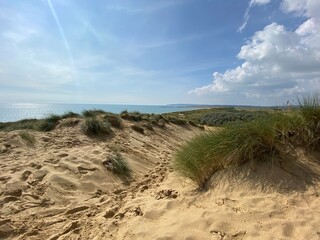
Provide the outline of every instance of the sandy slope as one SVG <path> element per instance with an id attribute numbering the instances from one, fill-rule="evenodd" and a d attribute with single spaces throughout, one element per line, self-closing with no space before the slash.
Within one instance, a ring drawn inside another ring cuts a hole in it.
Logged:
<path id="1" fill-rule="evenodd" d="M 247 171 L 248 167 L 244 166 L 236 170 L 222 171 L 212 179 L 212 184 L 207 192 L 198 192 L 193 185 L 176 175 L 170 166 L 174 150 L 185 141 L 201 130 L 193 127 L 184 128 L 168 123 L 166 129 L 155 128 L 154 132 L 148 130 L 145 135 L 135 132 L 129 127 L 131 123 L 127 122 L 124 130 L 115 130 L 113 136 L 103 140 L 91 139 L 82 134 L 79 126 L 71 127 L 60 126 L 50 133 L 34 133 L 37 141 L 34 147 L 28 146 L 20 137 L 18 132 L 0 133 L 0 238 L 17 239 L 201 239 L 320 239 L 320 210 L 319 183 L 307 184 L 305 176 L 302 181 L 296 176 L 308 174 L 308 171 L 299 169 L 291 174 L 282 169 L 263 165 L 256 166 L 255 171 Z M 120 151 L 133 170 L 133 178 L 129 183 L 109 173 L 101 163 L 116 150 Z"/>

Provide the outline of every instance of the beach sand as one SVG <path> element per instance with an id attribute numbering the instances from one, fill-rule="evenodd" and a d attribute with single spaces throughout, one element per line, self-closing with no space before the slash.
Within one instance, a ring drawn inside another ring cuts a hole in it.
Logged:
<path id="1" fill-rule="evenodd" d="M 243 165 L 235 169 L 224 170 L 214 175 L 207 191 L 199 191 L 194 184 L 178 175 L 172 170 L 171 164 L 174 153 L 184 142 L 202 131 L 196 127 L 183 127 L 168 123 L 165 129 L 155 127 L 153 131 L 145 129 L 145 135 L 131 130 L 129 121 L 124 121 L 125 128 L 121 130 L 113 129 L 113 134 L 105 139 L 89 138 L 81 132 L 80 123 L 68 128 L 62 121 L 52 132 L 31 132 L 36 140 L 34 145 L 28 143 L 20 137 L 19 131 L 0 132 L 0 239 L 162 239 L 239 239 L 320 239 L 320 183 L 309 176 L 307 169 L 292 167 L 289 163 L 285 169 L 262 162 L 254 167 Z M 106 169 L 103 162 L 116 152 L 120 152 L 132 170 L 132 180 L 120 178 Z M 286 171 L 290 167 L 293 171 Z"/>

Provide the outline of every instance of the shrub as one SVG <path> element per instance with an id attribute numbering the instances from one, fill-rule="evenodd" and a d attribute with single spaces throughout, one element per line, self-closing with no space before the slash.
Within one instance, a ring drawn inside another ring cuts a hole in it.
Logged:
<path id="1" fill-rule="evenodd" d="M 103 162 L 103 164 L 107 169 L 108 170 L 115 174 L 122 176 L 130 177 L 131 173 L 131 171 L 126 161 L 119 152 L 114 155 L 109 157 L 108 158 L 107 160 Z"/>
<path id="2" fill-rule="evenodd" d="M 139 125 L 135 124 L 130 127 L 133 129 L 133 130 L 142 134 L 144 134 L 144 128 Z"/>
<path id="3" fill-rule="evenodd" d="M 110 113 L 106 113 L 104 116 L 104 119 L 110 123 L 112 127 L 119 128 L 117 129 L 122 129 L 123 127 L 121 118 L 118 115 Z"/>
<path id="4" fill-rule="evenodd" d="M 34 136 L 30 134 L 30 133 L 26 131 L 21 131 L 23 132 L 19 132 L 19 136 L 25 141 L 27 145 L 32 146 L 34 145 L 36 141 Z"/>
<path id="5" fill-rule="evenodd" d="M 41 121 L 41 122 L 38 129 L 41 131 L 50 131 L 54 129 L 58 122 L 58 121 L 62 119 L 61 116 L 54 114 L 50 114 L 52 115 L 48 115 L 50 116 L 42 120 Z"/>
<path id="6" fill-rule="evenodd" d="M 94 118 L 86 118 L 84 122 L 81 127 L 83 132 L 87 135 L 92 136 L 98 136 L 104 134 L 110 134 L 112 131 L 110 125 L 110 123 L 106 121 L 102 122 Z"/>

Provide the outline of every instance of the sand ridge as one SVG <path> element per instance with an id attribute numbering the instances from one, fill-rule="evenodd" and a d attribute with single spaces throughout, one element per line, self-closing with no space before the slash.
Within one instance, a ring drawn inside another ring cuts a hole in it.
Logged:
<path id="1" fill-rule="evenodd" d="M 298 188 L 299 181 L 289 173 L 280 169 L 262 165 L 257 167 L 256 172 L 248 172 L 244 166 L 235 172 L 223 171 L 213 177 L 211 187 L 205 192 L 199 192 L 193 184 L 177 175 L 171 167 L 172 158 L 175 150 L 185 141 L 202 131 L 195 127 L 183 127 L 168 123 L 166 129 L 156 128 L 152 131 L 146 130 L 145 134 L 138 133 L 129 128 L 132 123 L 125 121 L 124 130 L 114 130 L 113 135 L 103 140 L 89 138 L 82 133 L 79 124 L 72 127 L 59 126 L 54 131 L 47 133 L 33 133 L 37 140 L 34 146 L 29 146 L 21 138 L 18 131 L 0 134 L 0 238 L 5 239 L 161 239 L 320 239 L 319 183 L 303 184 Z M 118 150 L 128 162 L 133 171 L 133 176 L 130 182 L 115 176 L 103 167 L 103 161 Z M 281 176 L 281 185 L 277 180 L 263 185 L 271 171 L 274 176 Z"/>

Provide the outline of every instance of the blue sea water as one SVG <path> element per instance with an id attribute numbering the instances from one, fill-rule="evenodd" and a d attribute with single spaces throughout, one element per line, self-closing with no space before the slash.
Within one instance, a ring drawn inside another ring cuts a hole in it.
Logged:
<path id="1" fill-rule="evenodd" d="M 9 122 L 16 121 L 24 119 L 38 118 L 44 118 L 51 114 L 62 114 L 71 111 L 76 113 L 80 113 L 84 110 L 95 109 L 101 109 L 105 111 L 115 113 L 119 113 L 124 110 L 133 111 L 138 111 L 142 113 L 156 113 L 156 114 L 172 112 L 190 110 L 196 109 L 194 108 L 189 108 L 181 107 L 166 105 L 124 105 L 102 104 L 45 104 L 23 103 L 14 103 L 6 104 L 2 103 L 0 106 L 0 122 Z"/>

